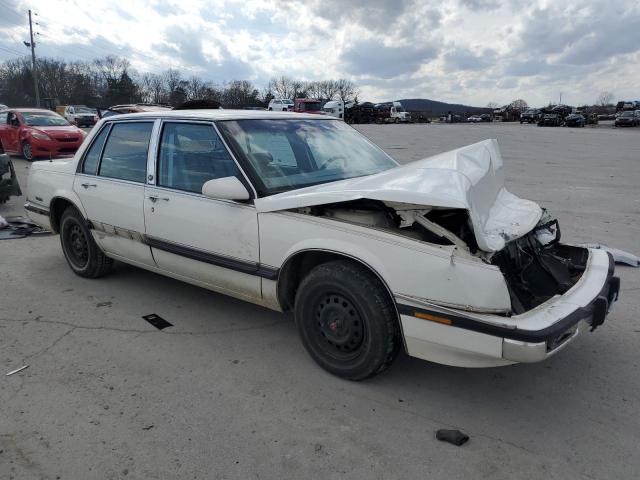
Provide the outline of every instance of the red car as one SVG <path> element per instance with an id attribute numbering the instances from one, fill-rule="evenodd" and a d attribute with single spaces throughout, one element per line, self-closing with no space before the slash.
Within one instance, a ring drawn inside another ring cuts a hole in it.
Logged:
<path id="1" fill-rule="evenodd" d="M 25 159 L 32 160 L 38 157 L 44 157 L 49 158 L 61 155 L 71 155 L 75 153 L 82 143 L 85 136 L 84 132 L 56 113 L 45 109 L 37 109 L 21 108 L 0 111 L 0 151 L 15 154 L 22 154 Z"/>

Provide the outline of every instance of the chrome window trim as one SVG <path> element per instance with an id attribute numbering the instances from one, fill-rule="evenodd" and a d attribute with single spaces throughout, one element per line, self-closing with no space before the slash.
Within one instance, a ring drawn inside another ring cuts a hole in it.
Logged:
<path id="1" fill-rule="evenodd" d="M 111 124 L 105 124 L 100 128 L 100 130 L 92 136 L 90 144 L 84 148 L 81 159 L 78 163 L 76 170 L 76 174 L 80 174 L 90 176 L 98 176 L 97 173 L 98 172 L 104 149 L 106 142 L 109 137 L 111 128 Z M 106 137 L 101 149 L 100 150 L 96 167 L 96 173 L 92 175 L 83 171 L 86 157 L 93 146 L 96 140 L 100 135 L 106 129 Z"/>

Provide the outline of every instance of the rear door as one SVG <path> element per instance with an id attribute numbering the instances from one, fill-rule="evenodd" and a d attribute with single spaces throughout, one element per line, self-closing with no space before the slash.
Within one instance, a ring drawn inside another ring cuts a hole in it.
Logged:
<path id="1" fill-rule="evenodd" d="M 127 121 L 106 123 L 87 149 L 74 182 L 74 190 L 78 195 L 93 227 L 92 232 L 96 241 L 104 251 L 113 256 L 144 265 L 155 266 L 150 249 L 144 242 L 144 218 L 143 209 L 145 184 L 150 142 L 154 128 L 154 120 L 149 121 Z"/>
<path id="2" fill-rule="evenodd" d="M 258 229 L 257 213 L 253 204 L 209 198 L 202 195 L 202 185 L 208 180 L 232 176 L 241 177 L 241 173 L 211 122 L 176 121 L 164 121 L 161 129 L 154 173 L 150 175 L 147 183 L 144 212 L 147 238 L 158 266 L 166 271 L 204 283 L 222 292 L 246 298 L 261 298 L 261 272 L 259 268 Z"/>

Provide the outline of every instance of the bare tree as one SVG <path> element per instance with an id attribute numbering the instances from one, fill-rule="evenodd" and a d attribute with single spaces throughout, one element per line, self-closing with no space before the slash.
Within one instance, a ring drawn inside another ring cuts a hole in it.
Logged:
<path id="1" fill-rule="evenodd" d="M 310 98 L 323 99 L 322 92 L 321 84 L 324 83 L 321 81 L 310 81 L 305 83 L 304 90 Z"/>
<path id="2" fill-rule="evenodd" d="M 294 93 L 292 83 L 293 82 L 290 78 L 285 76 L 282 76 L 277 78 L 273 78 L 270 80 L 268 88 L 273 92 L 276 97 L 281 98 L 294 98 Z"/>
<path id="3" fill-rule="evenodd" d="M 528 108 L 528 105 L 526 101 L 522 99 L 516 99 L 509 104 L 509 106 L 515 109 L 517 109 L 524 110 Z"/>
<path id="4" fill-rule="evenodd" d="M 344 79 L 340 79 L 336 81 L 336 95 L 341 101 L 346 102 L 352 99 L 357 96 L 359 92 L 355 84 L 350 80 Z"/>
<path id="5" fill-rule="evenodd" d="M 596 102 L 597 105 L 602 106 L 606 106 L 611 105 L 614 98 L 614 94 L 612 92 L 608 91 L 602 91 L 598 96 Z"/>
<path id="6" fill-rule="evenodd" d="M 198 77 L 194 75 L 188 81 L 186 91 L 187 99 L 191 100 L 196 99 L 202 99 L 204 91 L 207 85 L 203 80 Z"/>
<path id="7" fill-rule="evenodd" d="M 487 104 L 487 108 L 494 109 L 498 108 L 499 106 L 500 105 L 496 102 L 488 102 Z"/>
<path id="8" fill-rule="evenodd" d="M 338 92 L 339 88 L 338 82 L 334 80 L 325 80 L 320 82 L 321 92 L 321 98 L 322 98 L 328 101 L 334 99 Z"/>

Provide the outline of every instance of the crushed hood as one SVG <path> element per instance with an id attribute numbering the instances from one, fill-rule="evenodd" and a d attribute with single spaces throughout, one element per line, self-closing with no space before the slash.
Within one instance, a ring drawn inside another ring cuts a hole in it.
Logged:
<path id="1" fill-rule="evenodd" d="M 505 189 L 503 163 L 496 139 L 490 139 L 447 152 L 373 175 L 323 184 L 256 199 L 255 204 L 258 212 L 268 212 L 363 199 L 412 204 L 417 206 L 464 209 L 468 211 L 479 248 L 488 252 L 501 250 L 507 241 L 523 236 L 534 228 L 542 216 L 542 209 L 534 202 L 517 197 Z"/>

